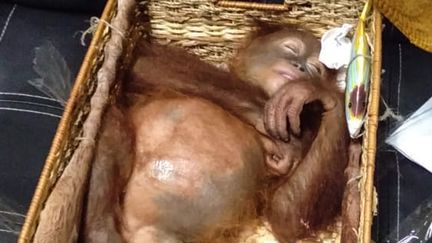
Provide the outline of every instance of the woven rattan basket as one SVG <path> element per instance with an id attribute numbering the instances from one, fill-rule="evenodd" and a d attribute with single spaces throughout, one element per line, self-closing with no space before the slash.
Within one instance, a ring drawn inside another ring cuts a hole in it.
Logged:
<path id="1" fill-rule="evenodd" d="M 130 36 L 144 36 L 161 43 L 179 45 L 198 55 L 207 61 L 219 66 L 229 58 L 244 36 L 252 30 L 254 21 L 258 20 L 283 23 L 299 23 L 311 29 L 318 36 L 329 28 L 347 23 L 355 24 L 364 2 L 357 0 L 285 0 L 285 4 L 261 4 L 232 1 L 200 0 L 160 0 L 136 2 L 132 0 L 109 0 L 104 11 L 79 73 L 59 126 L 28 212 L 20 237 L 19 242 L 32 242 L 42 227 L 51 228 L 40 233 L 45 235 L 44 243 L 75 242 L 79 233 L 82 202 L 101 118 L 105 107 L 109 101 L 115 78 L 122 68 L 120 60 L 127 60 L 125 53 L 133 43 Z M 363 145 L 361 191 L 361 225 L 358 231 L 360 242 L 370 242 L 373 213 L 376 204 L 373 183 L 381 65 L 381 16 L 375 9 L 369 29 L 369 36 L 373 43 L 373 74 L 369 106 Z M 70 190 L 55 190 L 62 187 Z"/>

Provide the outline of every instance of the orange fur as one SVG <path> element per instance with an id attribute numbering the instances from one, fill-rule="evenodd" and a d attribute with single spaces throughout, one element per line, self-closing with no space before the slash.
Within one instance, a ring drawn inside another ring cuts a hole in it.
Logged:
<path id="1" fill-rule="evenodd" d="M 97 242 L 93 236 L 101 232 L 114 242 L 137 242 L 145 240 L 149 242 L 213 241 L 229 227 L 245 224 L 258 213 L 262 208 L 279 240 L 286 242 L 305 235 L 321 225 L 331 221 L 339 211 L 345 181 L 343 171 L 346 165 L 346 131 L 343 119 L 342 99 L 336 88 L 325 84 L 334 82 L 325 73 L 312 79 L 304 78 L 285 84 L 274 94 L 263 88 L 262 80 L 251 81 L 246 74 L 249 69 L 240 64 L 247 56 L 239 54 L 240 62 L 234 62 L 233 68 L 236 74 L 220 70 L 177 48 L 160 46 L 143 41 L 137 44 L 130 70 L 126 73 L 118 101 L 105 116 L 106 124 L 102 131 L 91 179 L 84 238 L 89 242 Z M 294 114 L 299 117 L 301 133 L 293 132 L 289 126 L 285 132 L 290 132 L 290 142 L 285 142 L 267 122 L 276 119 L 282 120 Z M 162 183 L 151 176 L 151 168 L 157 161 L 156 157 L 167 161 L 180 176 L 170 184 Z M 273 113 L 281 105 L 303 99 L 308 100 L 297 111 Z M 207 193 L 207 180 L 215 180 L 214 192 Z M 264 204 L 258 206 L 255 196 L 259 193 L 264 196 L 258 200 Z M 270 34 L 280 27 L 262 33 Z M 247 207 L 238 206 L 243 201 Z M 268 170 L 262 169 L 265 163 Z M 269 118 L 268 114 L 276 115 Z"/>

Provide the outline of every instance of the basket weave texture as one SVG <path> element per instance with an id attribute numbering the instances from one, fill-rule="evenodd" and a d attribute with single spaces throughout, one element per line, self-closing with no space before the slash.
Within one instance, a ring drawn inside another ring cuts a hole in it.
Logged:
<path id="1" fill-rule="evenodd" d="M 161 43 L 170 43 L 184 47 L 190 50 L 205 60 L 217 64 L 226 62 L 232 55 L 246 35 L 255 27 L 255 20 L 283 23 L 299 24 L 309 29 L 319 36 L 331 27 L 340 26 L 344 23 L 355 24 L 358 16 L 363 6 L 363 2 L 354 0 L 296 0 L 287 0 L 283 6 L 287 10 L 257 10 L 249 8 L 236 8 L 219 6 L 228 1 L 196 0 L 187 1 L 175 0 L 141 2 L 147 6 L 150 18 L 151 34 L 152 38 Z"/>
<path id="2" fill-rule="evenodd" d="M 231 1 L 197 0 L 184 1 L 178 0 L 160 0 L 136 2 L 132 0 L 109 0 L 82 66 L 58 129 L 34 196 L 18 242 L 75 242 L 78 234 L 80 214 L 82 206 L 82 193 L 85 189 L 97 134 L 103 111 L 109 100 L 109 90 L 121 66 L 121 56 L 119 52 L 131 43 L 128 37 L 144 35 L 156 42 L 181 46 L 213 64 L 224 66 L 245 37 L 254 29 L 256 20 L 281 23 L 300 24 L 311 30 L 318 36 L 330 28 L 347 23 L 355 24 L 363 5 L 363 1 L 351 0 L 286 0 L 283 5 L 265 6 L 243 3 L 242 8 L 230 7 L 235 5 Z M 375 12 L 375 28 L 368 28 L 375 45 L 372 90 L 369 107 L 369 113 L 362 164 L 364 173 L 360 184 L 362 193 L 362 226 L 359 231 L 362 242 L 370 242 L 370 230 L 373 207 L 373 176 L 378 105 L 381 57 L 380 40 L 381 23 L 379 14 Z M 110 22 L 114 29 L 103 22 Z M 79 175 L 78 181 L 74 176 Z"/>

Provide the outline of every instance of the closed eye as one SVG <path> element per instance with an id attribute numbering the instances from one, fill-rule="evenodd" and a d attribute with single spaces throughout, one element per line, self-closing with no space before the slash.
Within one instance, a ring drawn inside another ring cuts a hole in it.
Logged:
<path id="1" fill-rule="evenodd" d="M 309 73 L 313 76 L 320 76 L 322 72 L 321 67 L 314 63 L 307 63 L 307 69 L 308 73 Z"/>
<path id="2" fill-rule="evenodd" d="M 299 51 L 298 48 L 297 48 L 292 45 L 288 44 L 284 44 L 283 46 L 285 50 L 289 52 L 291 54 L 295 56 L 298 56 L 299 55 Z"/>

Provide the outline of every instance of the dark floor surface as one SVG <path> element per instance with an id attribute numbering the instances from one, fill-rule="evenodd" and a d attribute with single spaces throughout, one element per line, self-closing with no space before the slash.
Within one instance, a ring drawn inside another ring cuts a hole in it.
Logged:
<path id="1" fill-rule="evenodd" d="M 387 137 L 396 127 L 398 123 L 394 120 L 390 119 L 379 124 L 378 141 L 378 151 L 376 163 L 375 183 L 379 197 L 378 214 L 374 223 L 374 238 L 379 242 L 384 242 L 385 237 L 392 231 L 399 233 L 400 240 L 410 233 L 411 229 L 402 224 L 405 218 L 415 210 L 417 206 L 427 199 L 431 200 L 432 192 L 432 174 L 406 158 L 384 142 Z M 396 113 L 406 117 L 416 110 L 432 96 L 432 55 L 410 44 L 408 39 L 401 34 L 397 29 L 387 22 L 383 35 L 383 65 L 384 73 L 382 77 L 381 96 Z M 414 239 L 409 243 L 416 243 L 422 241 Z M 381 103 L 381 115 L 384 111 L 384 107 Z"/>
<path id="2" fill-rule="evenodd" d="M 0 33 L 4 32 L 4 36 L 0 34 L 0 243 L 7 242 L 14 242 L 27 210 L 43 165 L 63 109 L 59 103 L 49 99 L 41 92 L 26 81 L 39 77 L 32 68 L 32 62 L 35 55 L 34 48 L 41 45 L 46 41 L 50 41 L 64 57 L 74 78 L 79 68 L 86 50 L 80 43 L 80 36 L 77 32 L 87 29 L 89 25 L 88 19 L 94 15 L 99 17 L 100 11 L 93 13 L 64 12 L 56 10 L 45 10 L 4 3 L 0 3 Z"/>
<path id="3" fill-rule="evenodd" d="M 92 16 L 98 16 L 100 12 L 78 13 L 35 9 L 12 4 L 0 3 L 0 34 L 4 30 L 4 35 L 0 35 L 0 242 L 14 242 L 21 225 L 37 182 L 42 167 L 62 111 L 62 107 L 57 102 L 47 99 L 45 95 L 27 83 L 27 80 L 37 78 L 37 74 L 33 71 L 32 64 L 35 48 L 47 40 L 51 41 L 64 57 L 74 76 L 75 76 L 87 48 L 80 45 L 78 31 L 87 29 L 88 25 L 86 21 Z M 379 213 L 375 220 L 373 237 L 378 242 L 383 242 L 384 238 L 398 226 L 402 224 L 404 218 L 414 210 L 417 206 L 432 194 L 432 175 L 420 167 L 410 162 L 382 142 L 396 124 L 392 121 L 380 122 L 377 162 L 376 184 L 379 197 Z M 384 30 L 383 75 L 382 96 L 392 108 L 404 116 L 411 113 L 428 99 L 432 94 L 432 55 L 413 46 L 388 22 Z M 399 239 L 404 236 L 401 228 Z"/>

